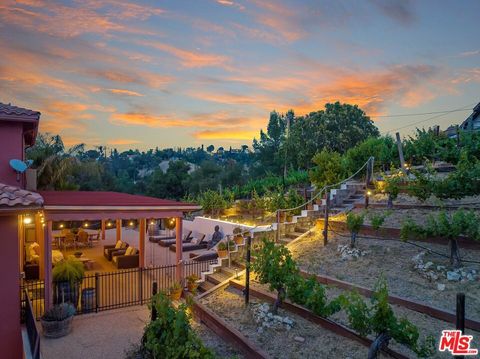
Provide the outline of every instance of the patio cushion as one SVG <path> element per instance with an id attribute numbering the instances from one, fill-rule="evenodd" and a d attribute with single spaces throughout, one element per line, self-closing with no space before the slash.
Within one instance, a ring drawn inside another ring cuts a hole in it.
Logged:
<path id="1" fill-rule="evenodd" d="M 123 247 L 121 247 L 123 243 L 122 241 L 117 241 L 115 247 L 115 249 L 120 249 Z"/>
<path id="2" fill-rule="evenodd" d="M 125 255 L 129 256 L 127 255 L 132 255 L 135 250 L 133 246 L 131 246 L 127 248 L 125 254 Z"/>
<path id="3" fill-rule="evenodd" d="M 127 243 L 126 242 L 122 242 L 121 245 L 121 247 L 119 248 L 123 249 L 127 248 Z"/>

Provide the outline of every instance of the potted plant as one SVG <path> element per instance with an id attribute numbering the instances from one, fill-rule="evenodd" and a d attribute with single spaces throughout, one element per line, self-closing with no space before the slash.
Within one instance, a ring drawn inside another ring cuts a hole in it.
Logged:
<path id="1" fill-rule="evenodd" d="M 220 242 L 217 247 L 217 253 L 219 258 L 224 258 L 228 256 L 227 245 L 225 242 Z"/>
<path id="2" fill-rule="evenodd" d="M 189 292 L 194 293 L 196 292 L 198 285 L 197 281 L 200 279 L 196 274 L 193 274 L 186 277 L 187 283 L 187 287 Z"/>
<path id="3" fill-rule="evenodd" d="M 50 309 L 46 311 L 40 319 L 43 331 L 43 336 L 50 338 L 57 338 L 62 337 L 66 335 L 71 332 L 72 326 L 72 322 L 75 311 L 74 306 L 69 303 L 62 303 L 54 306 Z"/>
<path id="4" fill-rule="evenodd" d="M 80 285 L 84 276 L 84 269 L 83 264 L 79 261 L 71 259 L 64 260 L 56 264 L 52 271 L 52 275 L 54 286 L 54 295 L 53 299 L 55 304 L 67 302 L 71 303 L 76 309 L 79 299 Z"/>
<path id="5" fill-rule="evenodd" d="M 227 245 L 228 251 L 231 252 L 235 250 L 236 246 L 236 242 L 233 240 L 228 240 Z"/>
<path id="6" fill-rule="evenodd" d="M 234 240 L 236 244 L 243 244 L 244 240 L 242 233 L 242 229 L 239 227 L 237 227 L 233 229 Z"/>
<path id="7" fill-rule="evenodd" d="M 174 282 L 170 288 L 169 287 L 170 297 L 172 301 L 178 301 L 181 297 L 183 288 L 179 282 Z"/>

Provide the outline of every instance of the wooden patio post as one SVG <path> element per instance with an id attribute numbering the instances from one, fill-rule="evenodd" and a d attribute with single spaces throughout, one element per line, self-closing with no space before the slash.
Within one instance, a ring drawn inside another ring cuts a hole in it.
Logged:
<path id="1" fill-rule="evenodd" d="M 52 303 L 52 266 L 52 242 L 53 238 L 52 229 L 52 221 L 48 221 L 44 233 L 44 248 L 45 252 L 44 261 L 44 268 L 45 268 L 44 272 L 45 304 L 45 310 L 51 309 Z"/>
<path id="2" fill-rule="evenodd" d="M 139 265 L 141 268 L 145 267 L 145 247 L 146 227 L 146 220 L 145 218 L 141 218 L 139 224 Z"/>
<path id="3" fill-rule="evenodd" d="M 45 231 L 41 222 L 41 218 L 40 213 L 36 213 L 34 218 L 35 224 L 35 236 L 36 240 L 39 245 L 40 252 L 39 261 L 39 279 L 42 280 L 45 278 L 45 264 L 45 258 L 48 252 L 46 251 L 45 234 L 44 236 Z"/>
<path id="4" fill-rule="evenodd" d="M 121 241 L 122 237 L 122 220 L 120 219 L 116 219 L 116 242 Z"/>
<path id="5" fill-rule="evenodd" d="M 176 266 L 177 264 L 176 271 L 176 281 L 180 283 L 181 281 L 182 283 L 183 275 L 183 265 L 182 261 L 183 255 L 182 232 L 183 228 L 182 217 L 177 217 L 176 220 Z"/>
<path id="6" fill-rule="evenodd" d="M 105 219 L 102 219 L 101 222 L 101 240 L 105 240 L 106 238 L 106 232 L 105 234 L 106 228 L 106 223 Z"/>

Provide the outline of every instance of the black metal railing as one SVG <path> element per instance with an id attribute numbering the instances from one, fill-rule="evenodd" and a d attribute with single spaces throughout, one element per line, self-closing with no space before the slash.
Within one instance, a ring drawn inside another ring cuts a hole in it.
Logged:
<path id="1" fill-rule="evenodd" d="M 28 295 L 28 292 L 24 291 L 25 300 L 24 305 L 25 321 L 31 354 L 32 359 L 40 359 L 40 337 L 32 305 L 32 303 Z"/>
<path id="2" fill-rule="evenodd" d="M 149 303 L 151 298 L 153 281 L 157 283 L 158 291 L 167 291 L 176 281 L 177 265 L 129 269 L 112 272 L 102 272 L 86 275 L 80 283 L 75 285 L 67 282 L 53 282 L 52 286 L 54 303 L 65 301 L 76 302 L 77 314 L 89 313 Z M 38 319 L 44 314 L 44 281 L 24 281 L 21 290 L 28 294 L 32 300 L 34 317 Z M 216 259 L 207 261 L 188 261 L 183 263 L 183 279 L 193 274 L 201 278 L 201 273 L 207 271 L 210 265 L 216 263 Z"/>
<path id="3" fill-rule="evenodd" d="M 37 319 L 43 315 L 44 311 L 44 280 L 22 280 L 20 290 L 21 302 L 21 306 L 22 310 L 21 317 L 22 323 L 25 323 L 26 319 L 27 300 L 30 300 L 33 316 Z"/>

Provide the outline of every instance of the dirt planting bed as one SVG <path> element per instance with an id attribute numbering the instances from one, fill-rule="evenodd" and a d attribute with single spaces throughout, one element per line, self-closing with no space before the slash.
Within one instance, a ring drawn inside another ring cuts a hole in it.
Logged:
<path id="1" fill-rule="evenodd" d="M 401 228 L 403 223 L 409 219 L 415 223 L 421 225 L 425 225 L 430 215 L 434 216 L 435 219 L 441 211 L 440 209 L 436 210 L 430 209 L 420 209 L 416 208 L 410 209 L 396 209 L 390 210 L 386 209 L 370 208 L 367 210 L 357 208 L 353 212 L 360 213 L 365 213 L 365 219 L 364 224 L 371 225 L 371 220 L 373 216 L 380 215 L 385 217 L 382 226 L 389 228 Z M 446 209 L 445 213 L 452 213 L 456 210 Z M 474 210 L 478 213 L 480 211 Z"/>
<path id="2" fill-rule="evenodd" d="M 450 271 L 448 259 L 427 252 L 420 256 L 425 264 L 430 268 L 426 271 L 418 268 L 418 262 L 413 261 L 425 250 L 399 241 L 390 241 L 367 238 L 358 238 L 357 246 L 365 255 L 343 261 L 337 247 L 349 244 L 349 238 L 329 233 L 329 244 L 323 248 L 321 232 L 317 230 L 312 236 L 302 239 L 290 246 L 291 251 L 302 270 L 315 274 L 329 276 L 372 289 L 381 275 L 385 276 L 389 286 L 390 294 L 398 296 L 449 311 L 455 311 L 456 292 L 464 292 L 466 296 L 466 316 L 471 319 L 480 320 L 480 266 L 475 264 L 464 264 L 463 270 L 469 273 L 474 270 L 477 274 L 474 280 L 451 281 L 447 279 L 446 274 Z M 463 259 L 480 260 L 480 251 L 470 250 L 461 252 Z M 436 251 L 447 254 L 447 246 L 431 244 L 421 244 Z M 427 276 L 431 271 L 435 275 Z"/>
<path id="3" fill-rule="evenodd" d="M 241 292 L 231 287 L 217 291 L 206 297 L 201 299 L 201 303 L 205 305 L 239 331 L 256 345 L 264 350 L 273 358 L 286 358 L 290 359 L 299 358 L 367 358 L 368 348 L 358 343 L 335 334 L 299 316 L 281 309 L 277 312 L 279 316 L 293 321 L 293 325 L 288 329 L 289 325 L 281 324 L 275 324 L 268 327 L 261 324 L 258 320 L 259 308 L 264 302 L 256 298 L 251 298 L 249 307 L 245 306 L 243 297 Z M 380 358 L 387 358 L 381 354 Z"/>
<path id="4" fill-rule="evenodd" d="M 206 347 L 212 350 L 217 358 L 244 358 L 241 352 L 227 343 L 210 329 L 205 325 L 201 323 L 197 320 L 193 319 L 191 322 L 192 329 L 195 331 Z"/>
<path id="5" fill-rule="evenodd" d="M 427 335 L 432 335 L 438 343 L 442 330 L 449 329 L 456 329 L 453 324 L 436 319 L 424 314 L 413 311 L 397 305 L 392 305 L 392 308 L 398 318 L 406 318 L 418 328 L 422 341 Z M 389 347 L 399 353 L 411 358 L 415 358 L 416 354 L 406 347 L 392 341 L 391 340 Z M 348 318 L 344 311 L 341 311 L 328 318 L 335 322 L 343 325 L 347 327 L 349 326 Z M 346 291 L 332 286 L 327 286 L 327 299 L 332 300 L 342 294 L 346 294 Z M 473 335 L 474 339 L 471 347 L 476 348 L 480 347 L 480 332 L 466 329 L 466 333 L 469 335 Z M 447 352 L 443 353 L 437 352 L 429 358 L 452 358 L 451 354 Z M 268 291 L 268 286 L 259 284 L 254 280 L 251 282 L 252 288 L 260 289 L 264 291 Z M 375 338 L 371 337 L 369 338 L 373 340 Z"/>
<path id="6" fill-rule="evenodd" d="M 442 200 L 437 198 L 433 196 L 423 202 L 416 198 L 405 193 L 400 193 L 395 201 L 394 199 L 394 204 L 407 205 L 413 205 L 420 206 L 424 205 L 431 206 L 473 206 L 480 207 L 480 196 L 471 196 L 460 199 L 446 199 Z M 375 204 L 387 204 L 387 195 L 383 194 L 376 194 L 370 197 L 370 203 Z"/>

